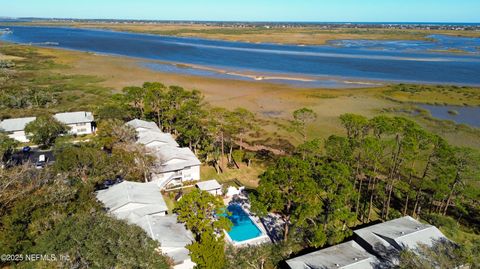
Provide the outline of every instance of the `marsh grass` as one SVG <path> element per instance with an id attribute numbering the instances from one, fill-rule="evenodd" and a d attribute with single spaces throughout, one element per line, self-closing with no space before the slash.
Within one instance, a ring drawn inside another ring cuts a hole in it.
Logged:
<path id="1" fill-rule="evenodd" d="M 0 48 L 0 53 L 9 56 L 14 57 L 14 65 L 12 75 L 8 78 L 2 80 L 0 91 L 0 105 L 1 109 L 0 114 L 2 118 L 36 115 L 40 113 L 54 113 L 63 111 L 82 110 L 90 110 L 103 103 L 111 96 L 111 89 L 98 85 L 104 80 L 98 77 L 86 75 L 73 75 L 65 74 L 64 71 L 71 68 L 67 65 L 58 63 L 55 57 L 39 53 L 37 48 L 11 44 L 3 44 Z M 41 106 L 36 103 L 31 101 L 31 93 L 32 89 L 44 97 L 48 95 L 48 99 Z"/>

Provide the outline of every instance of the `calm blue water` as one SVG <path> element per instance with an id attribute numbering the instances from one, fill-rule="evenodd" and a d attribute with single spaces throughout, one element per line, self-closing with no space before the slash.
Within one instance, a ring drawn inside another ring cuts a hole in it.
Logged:
<path id="1" fill-rule="evenodd" d="M 417 82 L 466 85 L 480 85 L 480 54 L 463 55 L 428 52 L 429 48 L 400 50 L 396 49 L 403 40 L 381 45 L 390 49 L 372 49 L 372 46 L 358 45 L 352 47 L 344 46 L 304 46 L 265 44 L 259 44 L 161 36 L 88 29 L 79 29 L 63 27 L 41 27 L 15 26 L 10 28 L 14 33 L 0 36 L 0 40 L 37 45 L 55 45 L 61 48 L 133 57 L 204 66 L 234 71 L 266 72 L 276 74 L 302 75 L 324 77 L 331 76 L 349 79 L 400 82 Z M 448 37 L 449 42 L 461 47 L 472 42 L 478 42 L 478 39 L 466 39 L 455 37 Z M 416 42 L 422 46 L 425 42 Z"/>
<path id="2" fill-rule="evenodd" d="M 418 105 L 422 108 L 428 110 L 433 117 L 438 118 L 444 120 L 450 120 L 460 124 L 464 124 L 480 128 L 480 107 L 453 106 L 448 106 L 426 105 Z M 456 116 L 448 111 L 455 111 L 459 113 Z"/>
<path id="3" fill-rule="evenodd" d="M 474 54 L 480 54 L 480 38 L 471 38 L 451 36 L 441 35 L 431 35 L 427 37 L 435 41 L 423 41 L 405 40 L 401 41 L 395 40 L 337 40 L 328 42 L 332 45 L 345 48 L 358 49 L 366 49 L 377 50 L 392 51 L 415 52 L 442 51 L 446 51 L 450 49 L 455 49 Z"/>
<path id="4" fill-rule="evenodd" d="M 234 204 L 228 206 L 227 210 L 233 214 L 228 217 L 232 222 L 233 226 L 230 232 L 228 232 L 231 239 L 237 242 L 239 242 L 255 238 L 261 235 L 261 231 L 258 228 L 252 221 L 244 210 L 238 205 Z"/>

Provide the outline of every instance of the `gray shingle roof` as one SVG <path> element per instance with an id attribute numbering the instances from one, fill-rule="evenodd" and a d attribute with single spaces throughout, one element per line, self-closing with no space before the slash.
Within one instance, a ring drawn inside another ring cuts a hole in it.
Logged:
<path id="1" fill-rule="evenodd" d="M 200 165 L 201 163 L 192 151 L 188 148 L 180 148 L 178 144 L 170 134 L 162 132 L 154 122 L 145 121 L 137 119 L 135 119 L 126 123 L 137 130 L 137 143 L 145 145 L 149 148 L 151 154 L 157 158 L 157 162 L 155 165 L 156 172 L 162 173 L 181 170 L 187 167 L 196 166 Z M 148 147 L 148 143 L 157 142 L 163 143 L 165 144 L 151 147 Z M 141 131 L 140 129 L 145 129 Z"/>
<path id="2" fill-rule="evenodd" d="M 23 131 L 26 125 L 36 119 L 36 117 L 27 117 L 23 118 L 17 118 L 7 119 L 3 120 L 0 124 L 0 129 L 6 132 L 8 132 Z"/>
<path id="3" fill-rule="evenodd" d="M 367 269 L 374 268 L 373 265 L 377 263 L 377 259 L 365 250 L 358 244 L 354 241 L 350 241 L 320 250 L 311 253 L 287 260 L 286 262 L 291 269 L 317 269 L 330 268 Z"/>
<path id="4" fill-rule="evenodd" d="M 215 179 L 211 180 L 199 182 L 196 185 L 200 190 L 207 191 L 221 189 L 222 186 L 215 180 L 213 180 Z"/>
<path id="5" fill-rule="evenodd" d="M 141 128 L 145 129 L 149 129 L 153 131 L 160 131 L 160 130 L 156 124 L 154 122 L 141 120 L 137 119 L 133 119 L 125 124 L 129 125 L 135 129 Z"/>
<path id="6" fill-rule="evenodd" d="M 155 148 L 153 153 L 157 158 L 159 162 L 156 166 L 156 169 L 160 172 L 164 172 L 175 171 L 180 170 L 187 167 L 197 166 L 201 164 L 201 163 L 192 151 L 188 148 L 182 148 L 174 147 L 166 145 L 166 146 L 159 147 Z"/>
<path id="7" fill-rule="evenodd" d="M 158 186 L 154 183 L 141 183 L 125 181 L 115 185 L 105 190 L 97 191 L 97 199 L 103 203 L 110 211 L 118 217 L 124 219 L 129 219 L 133 221 L 146 215 L 154 214 L 167 211 L 168 209 L 162 195 L 161 194 Z M 119 210 L 124 206 L 130 204 L 134 204 L 138 205 L 134 209 L 128 210 Z"/>
<path id="8" fill-rule="evenodd" d="M 65 124 L 69 124 L 84 123 L 93 122 L 94 120 L 93 114 L 90 112 L 81 111 L 77 112 L 74 112 L 58 113 L 53 116 L 59 121 Z"/>
<path id="9" fill-rule="evenodd" d="M 184 225 L 177 222 L 177 217 L 173 214 L 168 216 L 146 216 L 139 219 L 134 223 L 141 227 L 153 240 L 159 241 L 162 248 L 175 248 L 175 250 L 165 251 L 167 255 L 171 257 L 176 263 L 189 259 L 189 252 L 185 247 L 193 241 L 193 236 L 190 231 L 187 230 Z"/>
<path id="10" fill-rule="evenodd" d="M 156 142 L 157 142 L 161 143 L 165 145 L 169 145 L 174 147 L 178 147 L 179 145 L 178 144 L 172 136 L 171 134 L 164 133 L 159 130 L 157 131 L 149 131 L 138 133 L 138 138 L 137 142 L 146 146 L 151 143 Z"/>
<path id="11" fill-rule="evenodd" d="M 54 116 L 57 120 L 65 124 L 71 124 L 82 123 L 93 122 L 94 120 L 93 114 L 90 112 L 81 111 L 77 112 L 56 113 Z M 7 132 L 23 131 L 26 125 L 36 119 L 36 117 L 27 117 L 23 118 L 15 118 L 3 120 L 0 124 L 0 129 Z"/>
<path id="12" fill-rule="evenodd" d="M 364 228 L 353 231 L 356 235 L 368 243 L 374 250 L 383 251 L 386 249 L 395 249 L 399 250 L 405 248 L 415 249 L 419 243 L 430 245 L 432 244 L 434 240 L 443 239 L 447 238 L 434 226 L 427 224 L 423 224 L 409 216 L 406 216 L 401 218 L 396 219 Z"/>

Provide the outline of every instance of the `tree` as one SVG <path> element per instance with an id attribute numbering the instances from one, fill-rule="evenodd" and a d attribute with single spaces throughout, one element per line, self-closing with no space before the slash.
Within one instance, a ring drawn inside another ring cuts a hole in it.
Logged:
<path id="1" fill-rule="evenodd" d="M 369 123 L 367 118 L 363 116 L 354 114 L 344 114 L 340 116 L 340 118 L 341 122 L 347 132 L 347 137 L 350 139 L 359 139 L 366 135 L 368 131 L 369 127 Z"/>
<path id="2" fill-rule="evenodd" d="M 309 219 L 313 218 L 319 214 L 322 206 L 319 198 L 317 185 L 311 176 L 311 171 L 309 163 L 299 158 L 291 157 L 285 157 L 278 160 L 274 167 L 269 167 L 265 173 L 260 176 L 259 186 L 257 189 L 257 194 L 252 197 L 252 210 L 261 216 L 265 216 L 269 212 L 273 212 L 279 214 L 282 218 L 284 223 L 283 232 L 283 238 L 286 242 L 290 236 L 289 232 L 292 227 L 296 226 L 307 225 Z"/>
<path id="3" fill-rule="evenodd" d="M 187 246 L 191 253 L 192 261 L 196 263 L 198 268 L 206 269 L 215 268 L 221 269 L 225 266 L 224 237 L 223 230 L 229 231 L 232 225 L 231 221 L 226 216 L 225 207 L 220 197 L 217 197 L 207 192 L 196 189 L 183 196 L 176 206 L 174 212 L 178 214 L 178 221 L 185 224 L 186 228 L 192 231 L 195 236 L 195 242 Z"/>
<path id="4" fill-rule="evenodd" d="M 290 252 L 285 245 L 280 243 L 278 244 L 265 243 L 260 245 L 254 245 L 247 247 L 240 248 L 232 246 L 228 246 L 226 253 L 227 259 L 227 263 L 225 268 L 232 269 L 255 269 L 274 268 L 278 268 L 280 262 L 288 257 L 289 253 L 284 252 Z"/>
<path id="5" fill-rule="evenodd" d="M 349 168 L 344 164 L 336 162 L 322 162 L 315 166 L 313 178 L 317 181 L 318 187 L 322 192 L 321 196 L 323 207 L 322 213 L 319 219 L 323 225 L 323 230 L 327 235 L 329 245 L 341 242 L 347 236 L 351 235 L 351 231 L 347 228 L 355 223 L 356 217 L 352 210 L 352 206 L 355 200 L 356 194 L 351 178 L 351 173 Z"/>
<path id="6" fill-rule="evenodd" d="M 108 158 L 106 153 L 99 149 L 84 144 L 70 145 L 72 144 L 67 144 L 56 147 L 54 151 L 55 151 L 56 160 L 54 166 L 58 172 L 65 173 L 72 177 L 80 179 L 85 182 L 92 178 L 114 176 L 112 171 L 108 166 Z"/>
<path id="7" fill-rule="evenodd" d="M 224 269 L 226 261 L 225 259 L 224 242 L 223 236 L 219 237 L 213 234 L 209 233 L 202 233 L 199 240 L 187 246 L 187 248 L 190 252 L 191 260 L 196 263 L 195 268 L 202 269 Z"/>
<path id="8" fill-rule="evenodd" d="M 146 109 L 146 113 L 152 113 L 155 120 L 157 124 L 161 128 L 163 114 L 166 108 L 166 92 L 165 94 L 166 89 L 165 85 L 157 82 L 146 82 L 143 86 L 144 89 L 146 89 L 145 100 Z"/>
<path id="9" fill-rule="evenodd" d="M 443 240 L 435 240 L 432 246 L 421 244 L 414 250 L 405 250 L 400 253 L 399 258 L 399 269 L 424 269 L 447 268 L 461 268 L 468 264 L 465 255 L 464 250 L 460 247 L 449 241 Z"/>
<path id="10" fill-rule="evenodd" d="M 45 146 L 52 146 L 58 136 L 68 133 L 69 127 L 60 122 L 51 116 L 39 116 L 33 121 L 27 124 L 25 128 L 25 133 L 27 133 L 27 136 L 33 143 Z"/>
<path id="11" fill-rule="evenodd" d="M 122 92 L 124 93 L 124 97 L 125 101 L 131 104 L 135 110 L 136 111 L 135 116 L 138 117 L 143 118 L 145 113 L 144 114 L 145 108 L 145 104 L 144 104 L 146 92 L 144 88 L 140 87 L 139 87 L 129 86 L 131 87 L 127 87 L 123 88 Z"/>
<path id="12" fill-rule="evenodd" d="M 222 234 L 222 230 L 229 230 L 232 224 L 228 218 L 224 216 L 225 212 L 225 207 L 220 197 L 217 197 L 207 192 L 202 191 L 195 189 L 182 197 L 182 198 L 177 204 L 174 210 L 178 215 L 178 221 L 185 224 L 186 228 L 190 230 L 194 233 L 197 240 L 198 241 L 203 233 L 209 233 L 211 234 L 218 233 Z"/>
<path id="13" fill-rule="evenodd" d="M 11 138 L 6 134 L 2 132 L 0 132 L 0 164 L 1 164 L 6 161 L 13 152 L 18 143 L 17 141 Z"/>
<path id="14" fill-rule="evenodd" d="M 136 140 L 136 131 L 130 126 L 123 123 L 122 121 L 114 119 L 108 119 L 106 120 L 102 120 L 98 125 L 96 135 L 94 139 L 98 146 L 102 147 L 108 151 L 111 151 L 113 147 L 117 144 L 124 143 L 134 143 Z"/>
<path id="15" fill-rule="evenodd" d="M 55 253 L 57 256 L 61 254 L 69 257 L 68 260 L 59 261 L 63 268 L 80 268 L 84 267 L 101 268 L 170 268 L 170 263 L 166 257 L 160 254 L 157 250 L 159 246 L 158 242 L 150 239 L 142 229 L 134 225 L 130 225 L 123 221 L 114 219 L 103 213 L 98 212 L 91 214 L 87 213 L 77 214 L 66 218 L 52 230 L 37 239 L 37 244 L 32 249 L 33 253 Z"/>
<path id="16" fill-rule="evenodd" d="M 307 140 L 307 132 L 306 127 L 307 129 L 307 124 L 314 122 L 317 118 L 317 114 L 312 110 L 307 108 L 302 108 L 293 112 L 294 121 L 294 125 L 299 127 L 300 128 L 300 132 L 303 137 L 304 142 L 308 141 Z"/>

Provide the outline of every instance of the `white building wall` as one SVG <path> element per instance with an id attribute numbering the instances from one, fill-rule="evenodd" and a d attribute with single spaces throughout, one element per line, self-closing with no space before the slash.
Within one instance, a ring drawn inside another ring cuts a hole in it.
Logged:
<path id="1" fill-rule="evenodd" d="M 87 123 L 69 124 L 68 126 L 71 128 L 69 132 L 70 134 L 83 135 L 91 134 L 92 132 L 92 127 L 91 122 L 89 122 Z"/>
<path id="2" fill-rule="evenodd" d="M 190 178 L 185 178 L 185 180 L 189 180 L 198 181 L 200 180 L 200 166 L 196 166 L 189 168 L 187 171 L 188 174 L 190 174 Z"/>
<path id="3" fill-rule="evenodd" d="M 209 190 L 208 192 L 213 195 L 215 196 L 220 195 L 222 195 L 222 191 L 221 189 L 217 189 L 215 190 Z"/>

